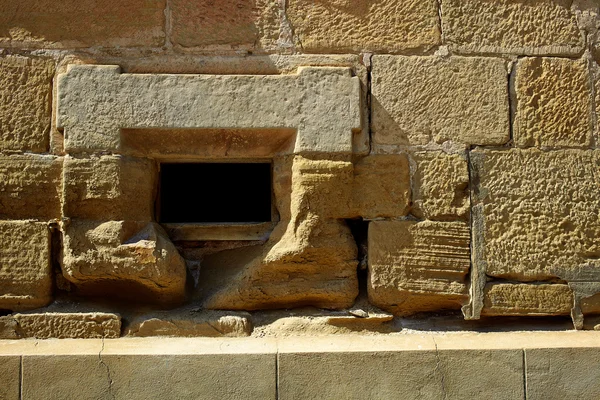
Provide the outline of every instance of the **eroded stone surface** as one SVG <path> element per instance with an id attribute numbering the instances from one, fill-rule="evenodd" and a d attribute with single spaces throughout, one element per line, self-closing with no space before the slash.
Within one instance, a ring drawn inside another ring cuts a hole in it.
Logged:
<path id="1" fill-rule="evenodd" d="M 44 152 L 48 149 L 49 138 L 52 79 L 54 72 L 54 61 L 35 57 L 7 56 L 0 58 L 0 150 L 18 150 L 36 152 Z"/>
<path id="2" fill-rule="evenodd" d="M 64 253 L 62 261 L 63 276 L 75 285 L 78 292 L 84 294 L 132 298 L 136 300 L 167 303 L 180 301 L 183 297 L 186 274 L 185 262 L 160 226 L 155 223 L 120 221 L 99 222 L 93 221 L 72 221 L 64 230 Z"/>
<path id="3" fill-rule="evenodd" d="M 499 0 L 492 2 L 485 0 L 472 0 L 467 2 L 460 0 L 441 0 L 442 22 L 445 40 L 454 48 L 464 53 L 506 53 L 536 55 L 576 54 L 583 51 L 584 40 L 578 28 L 575 14 L 570 10 L 572 1 L 564 0 Z"/>
<path id="4" fill-rule="evenodd" d="M 319 53 L 359 52 L 363 51 L 392 52 L 411 49 L 428 49 L 440 43 L 440 29 L 438 23 L 437 1 L 431 0 L 378 0 L 374 1 L 362 0 L 338 0 L 330 1 L 292 0 L 287 3 L 286 13 L 303 51 Z"/>
<path id="5" fill-rule="evenodd" d="M 515 82 L 516 100 L 516 111 L 514 125 L 514 140 L 516 145 L 521 147 L 536 146 L 559 147 L 563 146 L 576 147 L 589 147 L 592 141 L 591 98 L 588 71 L 588 61 L 584 59 L 576 60 L 557 58 L 524 58 L 518 62 Z"/>
<path id="6" fill-rule="evenodd" d="M 62 0 L 58 2 L 49 0 L 24 0 L 17 2 L 3 2 L 0 6 L 0 45 L 14 47 L 35 47 L 65 48 L 95 46 L 163 46 L 165 37 L 164 26 L 165 0 L 133 0 L 125 2 L 108 2 L 88 1 L 84 3 L 78 0 Z"/>
<path id="7" fill-rule="evenodd" d="M 418 152 L 414 154 L 416 166 L 413 177 L 415 188 L 411 213 L 419 218 L 432 219 L 450 219 L 463 218 L 468 215 L 470 202 L 468 190 L 469 180 L 468 165 L 464 156 L 436 151 Z"/>
<path id="8" fill-rule="evenodd" d="M 470 266 L 470 235 L 468 225 L 463 222 L 403 221 L 374 221 L 369 224 L 369 275 L 368 290 L 370 302 L 382 309 L 405 315 L 422 311 L 431 311 L 445 309 L 458 309 L 467 297 L 467 288 L 465 280 Z"/>
<path id="9" fill-rule="evenodd" d="M 573 294 L 568 285 L 560 284 L 510 284 L 499 283 L 486 285 L 484 296 L 485 296 L 482 314 L 490 316 L 501 315 L 569 315 L 573 304 Z"/>
<path id="10" fill-rule="evenodd" d="M 96 220 L 122 220 L 151 221 L 154 214 L 154 201 L 156 186 L 156 167 L 153 161 L 146 159 L 117 156 L 94 156 L 82 158 L 67 156 L 64 162 L 64 213 L 66 217 Z"/>
<path id="11" fill-rule="evenodd" d="M 28 221 L 0 221 L 0 309 L 17 310 L 25 310 L 43 306 L 49 303 L 52 297 L 52 283 L 50 257 L 50 234 L 47 224 Z"/>
<path id="12" fill-rule="evenodd" d="M 58 95 L 57 126 L 65 129 L 65 149 L 70 152 L 88 151 L 120 151 L 120 128 L 242 128 L 297 129 L 295 152 L 334 152 L 351 153 L 353 132 L 361 129 L 361 91 L 359 78 L 351 76 L 350 68 L 299 68 L 296 75 L 218 75 L 121 74 L 118 66 L 71 65 L 66 73 L 58 76 Z"/>
<path id="13" fill-rule="evenodd" d="M 508 83 L 506 64 L 502 59 L 489 58 L 394 56 L 373 56 L 372 105 L 372 127 L 373 141 L 378 144 L 389 145 L 415 145 L 426 144 L 432 141 L 439 143 L 449 141 L 467 144 L 500 145 L 509 140 Z"/>
<path id="14" fill-rule="evenodd" d="M 120 336 L 121 322 L 121 317 L 115 314 L 99 313 L 40 313 L 38 314 L 17 314 L 0 317 L 0 331 L 2 335 L 2 339 L 25 338 L 50 339 L 53 338 L 61 339 L 68 338 L 117 338 Z"/>

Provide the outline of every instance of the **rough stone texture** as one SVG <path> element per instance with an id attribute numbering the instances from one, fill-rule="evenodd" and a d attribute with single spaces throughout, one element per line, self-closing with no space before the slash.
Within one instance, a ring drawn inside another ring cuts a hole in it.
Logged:
<path id="1" fill-rule="evenodd" d="M 65 149 L 70 152 L 109 151 L 117 152 L 120 148 L 120 128 L 242 128 L 297 129 L 295 152 L 352 152 L 353 132 L 361 131 L 361 89 L 358 77 L 352 77 L 350 68 L 299 68 L 296 75 L 219 75 L 121 74 L 119 66 L 70 65 L 66 74 L 60 74 L 58 79 L 57 126 L 65 129 Z"/>
<path id="2" fill-rule="evenodd" d="M 374 56 L 372 78 L 372 130 L 373 140 L 376 144 L 389 145 L 422 145 L 433 141 L 438 143 L 449 141 L 467 144 L 500 145 L 509 140 L 508 81 L 506 62 L 500 59 L 489 58 L 394 56 Z"/>
<path id="3" fill-rule="evenodd" d="M 160 226 L 155 223 L 120 221 L 99 222 L 95 221 L 73 221 L 64 228 L 64 245 L 62 267 L 64 277 L 77 286 L 77 291 L 83 294 L 123 297 L 140 301 L 177 302 L 183 298 L 186 273 L 185 262 Z"/>
<path id="4" fill-rule="evenodd" d="M 276 48 L 280 27 L 280 20 L 278 2 L 266 0 L 239 0 L 222 2 L 211 0 L 203 0 L 191 2 L 186 0 L 173 0 L 170 4 L 172 35 L 171 40 L 173 44 L 185 47 L 196 47 L 214 49 L 249 49 L 255 51 L 272 50 Z"/>
<path id="5" fill-rule="evenodd" d="M 439 151 L 429 151 L 427 152 L 418 152 L 413 155 L 417 166 L 413 176 L 414 188 L 412 214 L 419 218 L 432 220 L 464 218 L 468 215 L 470 203 L 468 190 L 469 180 L 469 174 L 467 161 L 463 155 L 449 154 Z"/>
<path id="6" fill-rule="evenodd" d="M 365 157 L 356 162 L 354 166 L 353 197 L 353 205 L 358 215 L 364 218 L 393 217 L 398 217 L 407 215 L 410 205 L 411 198 L 409 158 L 404 154 L 399 155 L 373 155 Z"/>
<path id="7" fill-rule="evenodd" d="M 403 315 L 424 311 L 431 311 L 443 309 L 458 309 L 467 297 L 467 287 L 465 281 L 470 265 L 470 236 L 468 224 L 462 222 L 404 221 L 374 221 L 369 224 L 368 244 L 369 252 L 368 262 L 369 266 L 368 292 L 370 302 L 382 309 Z"/>
<path id="8" fill-rule="evenodd" d="M 134 319 L 126 330 L 126 335 L 138 337 L 161 336 L 192 337 L 236 337 L 249 336 L 253 329 L 250 313 L 239 313 L 216 311 L 207 311 L 195 309 L 184 312 L 159 312 Z"/>
<path id="9" fill-rule="evenodd" d="M 46 305 L 51 301 L 52 291 L 52 285 L 50 255 L 50 234 L 46 224 L 27 221 L 0 221 L 0 309 L 17 310 L 26 310 Z"/>
<path id="10" fill-rule="evenodd" d="M 0 219 L 36 219 L 44 221 L 61 218 L 60 192 L 62 167 L 62 158 L 42 155 L 21 154 L 9 156 L 0 155 Z"/>
<path id="11" fill-rule="evenodd" d="M 573 304 L 573 294 L 568 285 L 560 284 L 510 284 L 499 283 L 495 284 L 486 284 L 484 295 L 484 307 L 481 314 L 490 316 L 501 315 L 569 315 Z"/>
<path id="12" fill-rule="evenodd" d="M 584 41 L 578 28 L 575 16 L 570 9 L 572 1 L 566 0 L 499 0 L 495 1 L 481 0 L 441 0 L 442 22 L 445 40 L 451 48 L 466 53 L 505 53 L 535 55 L 577 54 L 583 51 Z"/>
<path id="13" fill-rule="evenodd" d="M 91 0 L 63 0 L 59 1 L 41 0 L 24 0 L 17 2 L 3 2 L 0 6 L 0 46 L 6 47 L 49 48 L 66 48 L 96 46 L 162 46 L 165 40 L 164 25 L 165 0 L 134 0 L 116 3 Z"/>
<path id="14" fill-rule="evenodd" d="M 599 38 L 598 47 L 598 52 L 599 56 L 597 62 L 592 62 L 592 68 L 594 84 L 595 98 L 594 120 L 595 122 L 595 142 L 596 144 L 600 143 L 600 40 Z M 600 33 L 600 31 L 598 34 L 600 38 Z"/>
<path id="15" fill-rule="evenodd" d="M 347 225 L 335 217 L 343 218 L 348 211 L 351 201 L 352 163 L 347 161 L 317 160 L 296 156 L 290 172 L 289 167 L 291 158 L 283 163 L 284 167 L 275 166 L 279 179 L 273 182 L 281 220 L 277 225 L 265 245 L 226 251 L 205 258 L 201 268 L 200 282 L 204 284 L 204 307 L 212 309 L 229 309 L 246 310 L 270 308 L 284 308 L 307 305 L 325 308 L 345 308 L 351 306 L 358 292 L 357 272 L 357 249 L 356 244 Z"/>
<path id="16" fill-rule="evenodd" d="M 123 220 L 152 221 L 154 214 L 154 201 L 157 175 L 155 163 L 147 159 L 132 158 L 119 156 L 92 156 L 88 158 L 78 158 L 67 156 L 64 162 L 64 213 L 66 217 L 96 220 Z"/>
<path id="17" fill-rule="evenodd" d="M 0 150 L 16 150 L 36 152 L 44 152 L 48 149 L 51 114 L 51 98 L 52 80 L 54 72 L 54 61 L 35 57 L 7 56 L 0 58 Z"/>
<path id="18" fill-rule="evenodd" d="M 29 338 L 46 339 L 55 338 L 59 339 L 70 338 L 83 338 L 87 339 L 96 338 L 117 338 L 120 336 L 121 322 L 121 317 L 115 314 L 97 313 L 42 313 L 40 314 L 17 314 L 0 317 L 0 329 L 1 339 Z"/>
<path id="19" fill-rule="evenodd" d="M 0 385 L 0 399 L 7 400 L 21 400 L 20 391 L 20 369 L 21 361 L 19 356 L 2 356 L 0 359 L 0 371 L 2 371 L 2 385 Z"/>
<path id="20" fill-rule="evenodd" d="M 378 0 L 374 1 L 362 0 L 291 0 L 287 2 L 286 14 L 297 37 L 298 44 L 303 51 L 313 53 L 339 53 L 344 52 L 355 53 L 363 51 L 384 52 L 394 52 L 406 50 L 424 50 L 429 49 L 440 43 L 440 30 L 438 22 L 437 2 L 433 0 Z"/>
<path id="21" fill-rule="evenodd" d="M 556 58 L 525 58 L 518 61 L 516 72 L 515 86 L 516 98 L 516 110 L 514 124 L 514 140 L 516 145 L 521 147 L 534 146 L 559 147 L 563 146 L 576 147 L 589 147 L 592 140 L 591 97 L 588 70 L 588 63 L 586 59 L 575 60 Z"/>

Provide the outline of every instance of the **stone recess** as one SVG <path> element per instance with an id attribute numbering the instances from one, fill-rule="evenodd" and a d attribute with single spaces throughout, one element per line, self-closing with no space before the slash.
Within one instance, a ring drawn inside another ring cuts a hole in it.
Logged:
<path id="1" fill-rule="evenodd" d="M 1 2 L 0 7 L 0 46 L 35 48 L 43 47 L 52 48 L 64 48 L 102 46 L 163 46 L 165 41 L 164 22 L 165 0 L 132 0 L 125 2 L 109 2 L 95 1 L 83 3 L 79 0 L 63 0 L 59 1 L 41 0 L 24 0 L 17 2 Z"/>
<path id="2" fill-rule="evenodd" d="M 203 0 L 191 2 L 187 0 L 172 0 L 170 4 L 172 35 L 171 40 L 173 44 L 185 47 L 196 47 L 213 49 L 232 48 L 251 49 L 257 51 L 276 48 L 280 27 L 279 5 L 277 1 L 263 0 L 238 0 L 221 2 L 212 0 Z"/>
<path id="3" fill-rule="evenodd" d="M 464 218 L 468 215 L 470 202 L 468 190 L 469 180 L 468 164 L 464 156 L 455 154 L 448 154 L 440 151 L 416 152 L 414 158 L 417 166 L 413 176 L 414 188 L 412 214 L 419 218 L 432 220 L 441 219 L 451 219 Z"/>
<path id="4" fill-rule="evenodd" d="M 67 72 L 58 77 L 57 127 L 65 129 L 65 150 L 70 153 L 100 151 L 118 152 L 121 148 L 121 128 L 161 128 L 232 129 L 239 128 L 298 129 L 294 152 L 329 152 L 352 153 L 353 133 L 361 131 L 361 87 L 359 78 L 353 75 L 350 68 L 299 67 L 296 74 L 284 75 L 215 75 L 121 74 L 119 66 L 70 65 Z"/>
<path id="5" fill-rule="evenodd" d="M 62 167 L 63 159 L 46 155 L 16 154 L 10 156 L 0 155 L 0 219 L 35 219 L 43 221 L 47 221 L 60 218 L 61 214 L 60 196 Z"/>
<path id="6" fill-rule="evenodd" d="M 403 221 L 374 221 L 369 224 L 368 244 L 369 252 L 368 262 L 369 266 L 368 293 L 370 302 L 382 309 L 403 315 L 424 311 L 433 311 L 443 309 L 459 309 L 462 303 L 467 300 L 467 288 L 465 280 L 470 268 L 470 235 L 468 225 L 463 222 Z"/>
<path id="7" fill-rule="evenodd" d="M 572 147 L 589 147 L 592 142 L 591 96 L 588 69 L 588 61 L 584 59 L 576 60 L 556 58 L 525 58 L 520 60 L 517 65 L 515 82 L 516 102 L 516 110 L 514 124 L 514 138 L 516 146 L 525 147 L 534 146 L 557 147 L 565 146 Z"/>
<path id="8" fill-rule="evenodd" d="M 52 300 L 52 284 L 50 254 L 50 234 L 47 224 L 28 221 L 0 221 L 0 309 L 17 310 L 25 310 L 45 306 Z"/>
<path id="9" fill-rule="evenodd" d="M 441 42 L 438 20 L 438 3 L 434 0 L 380 0 L 375 2 L 366 0 L 337 0 L 333 1 L 291 0 L 287 2 L 286 14 L 297 37 L 298 44 L 303 51 L 313 53 L 330 53 L 372 51 L 379 52 L 394 52 L 406 50 L 428 50 Z"/>
<path id="10" fill-rule="evenodd" d="M 498 278 L 526 281 L 552 280 L 557 278 L 569 281 L 600 281 L 600 243 L 598 239 L 600 235 L 600 187 L 597 180 L 600 175 L 600 151 L 587 150 L 562 150 L 543 152 L 535 149 L 521 150 L 476 150 L 471 152 L 471 161 L 474 174 L 474 181 L 480 183 L 473 189 L 474 265 L 479 271 Z"/>
<path id="11" fill-rule="evenodd" d="M 39 314 L 17 314 L 0 317 L 0 339 L 32 338 L 43 339 L 58 338 L 56 339 L 73 338 L 89 339 L 94 338 L 116 338 L 120 337 L 121 319 L 117 314 L 95 313 L 43 313 Z"/>
<path id="12" fill-rule="evenodd" d="M 154 214 L 154 202 L 157 174 L 155 165 L 153 161 L 146 159 L 117 156 L 92 156 L 88 158 L 77 158 L 67 155 L 64 162 L 64 217 L 94 220 L 119 220 L 152 221 Z"/>
<path id="13" fill-rule="evenodd" d="M 508 78 L 506 62 L 500 59 L 489 58 L 394 56 L 374 56 L 372 76 L 372 134 L 374 143 L 382 145 L 423 145 L 433 141 L 439 143 L 450 141 L 466 144 L 501 145 L 509 140 Z"/>
<path id="14" fill-rule="evenodd" d="M 482 311 L 482 315 L 492 316 L 511 315 L 569 315 L 573 306 L 573 294 L 568 285 L 560 284 L 517 284 L 495 283 L 486 285 L 484 293 L 484 307 Z"/>
<path id="15" fill-rule="evenodd" d="M 584 39 L 578 28 L 575 14 L 570 10 L 572 1 L 564 0 L 499 0 L 491 2 L 487 0 L 441 0 L 442 22 L 445 40 L 452 49 L 465 53 L 504 53 L 534 55 L 571 55 L 583 52 Z"/>
<path id="16" fill-rule="evenodd" d="M 156 223 L 121 221 L 98 222 L 94 221 L 78 221 L 74 220 L 64 228 L 63 237 L 64 243 L 62 267 L 64 277 L 77 286 L 77 291 L 83 294 L 124 297 L 142 301 L 149 301 L 170 303 L 179 301 L 183 298 L 186 273 L 185 262 L 160 226 Z"/>
<path id="17" fill-rule="evenodd" d="M 51 100 L 52 80 L 54 73 L 54 61 L 35 57 L 8 56 L 0 58 L 0 151 L 13 150 L 20 151 L 43 152 L 47 151 L 49 140 L 49 133 L 51 117 Z M 3 15 L 0 10 L 0 21 Z"/>

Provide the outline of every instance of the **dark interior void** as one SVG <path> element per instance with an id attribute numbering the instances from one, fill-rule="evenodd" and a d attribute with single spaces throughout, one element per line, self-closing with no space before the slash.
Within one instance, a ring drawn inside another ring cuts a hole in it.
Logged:
<path id="1" fill-rule="evenodd" d="M 159 222 L 166 223 L 231 223 L 266 222 L 271 221 L 271 164 L 266 163 L 161 163 L 159 203 Z"/>

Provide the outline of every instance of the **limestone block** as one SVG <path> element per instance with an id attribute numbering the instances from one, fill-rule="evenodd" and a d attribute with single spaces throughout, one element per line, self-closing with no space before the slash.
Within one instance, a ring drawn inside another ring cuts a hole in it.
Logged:
<path id="1" fill-rule="evenodd" d="M 28 221 L 0 221 L 0 309 L 19 310 L 31 309 L 47 305 L 52 299 L 52 284 L 50 254 L 50 234 L 46 223 L 39 223 Z"/>
<path id="2" fill-rule="evenodd" d="M 376 144 L 391 145 L 422 145 L 433 141 L 439 143 L 450 141 L 467 144 L 500 145 L 509 140 L 508 81 L 506 62 L 500 59 L 489 58 L 394 56 L 373 56 L 372 78 L 372 132 L 373 140 Z"/>
<path id="3" fill-rule="evenodd" d="M 497 283 L 486 285 L 484 293 L 484 307 L 481 314 L 490 316 L 503 315 L 569 315 L 573 304 L 573 294 L 568 285 L 560 284 L 514 284 Z"/>
<path id="4" fill-rule="evenodd" d="M 0 219 L 36 219 L 45 221 L 61 217 L 60 193 L 62 166 L 62 158 L 44 155 L 20 154 L 22 155 L 0 156 Z"/>
<path id="5" fill-rule="evenodd" d="M 588 63 L 586 59 L 575 60 L 556 58 L 522 58 L 517 64 L 515 84 L 516 100 L 516 110 L 514 124 L 514 140 L 516 145 L 522 147 L 535 146 L 558 147 L 564 146 L 573 147 L 590 147 L 592 139 L 591 97 L 588 70 Z"/>
<path id="6" fill-rule="evenodd" d="M 575 14 L 570 10 L 572 1 L 562 0 L 500 0 L 492 2 L 485 0 L 441 0 L 442 22 L 445 40 L 453 49 L 466 53 L 505 53 L 535 55 L 574 55 L 583 51 L 584 39 L 578 28 Z"/>
<path id="7" fill-rule="evenodd" d="M 70 156 L 65 157 L 64 166 L 64 213 L 66 217 L 96 220 L 123 220 L 152 221 L 154 214 L 154 203 L 157 174 L 154 162 L 147 159 L 113 156 L 92 156 L 84 158 L 78 158 Z"/>
<path id="8" fill-rule="evenodd" d="M 219 48 L 219 46 L 236 49 L 251 49 L 257 51 L 276 48 L 280 25 L 279 9 L 277 1 L 261 0 L 254 0 L 250 1 L 240 0 L 221 2 L 216 2 L 212 0 L 204 0 L 191 2 L 184 0 L 175 0 L 170 3 L 172 34 L 171 40 L 174 44 L 184 47 Z"/>
<path id="9" fill-rule="evenodd" d="M 158 312 L 151 315 L 146 315 L 133 320 L 126 330 L 126 336 L 142 337 L 157 336 L 192 337 L 238 337 L 249 336 L 252 332 L 252 323 L 250 313 L 240 313 L 217 311 L 207 311 L 195 309 L 184 312 L 179 311 Z"/>
<path id="10" fill-rule="evenodd" d="M 363 51 L 384 52 L 396 52 L 406 50 L 425 50 L 440 44 L 440 30 L 438 22 L 438 6 L 435 0 L 379 0 L 375 1 L 361 0 L 336 0 L 332 1 L 292 0 L 287 2 L 286 14 L 303 51 L 313 53 L 355 53 Z"/>
<path id="11" fill-rule="evenodd" d="M 120 221 L 99 222 L 93 221 L 79 221 L 73 220 L 64 230 L 64 245 L 62 267 L 64 277 L 75 285 L 81 294 L 123 297 L 140 301 L 163 302 L 168 303 L 180 301 L 183 295 L 186 276 L 185 262 L 160 226 L 155 223 Z"/>
<path id="12" fill-rule="evenodd" d="M 413 175 L 413 180 L 415 188 L 411 213 L 420 218 L 433 220 L 438 219 L 450 219 L 463 218 L 468 215 L 470 202 L 468 190 L 469 180 L 468 164 L 464 156 L 437 151 L 415 152 L 416 169 Z"/>
<path id="13" fill-rule="evenodd" d="M 435 311 L 443 309 L 458 309 L 467 297 L 467 288 L 465 280 L 470 268 L 470 234 L 468 225 L 464 222 L 404 221 L 374 221 L 369 224 L 368 244 L 369 248 L 369 264 L 368 295 L 371 303 L 385 310 L 404 315 L 424 311 Z"/>
<path id="14" fill-rule="evenodd" d="M 595 139 L 596 143 L 600 143 L 600 81 L 600 63 L 596 63 L 592 62 L 593 79 L 594 83 L 595 99 L 595 113 L 594 120 L 596 121 L 595 132 Z M 598 51 L 600 55 L 600 40 L 598 46 Z"/>
<path id="15" fill-rule="evenodd" d="M 0 58 L 0 150 L 16 150 L 36 152 L 43 152 L 47 151 L 49 140 L 49 132 L 51 116 L 51 100 L 52 80 L 54 73 L 54 61 L 35 57 L 7 56 Z"/>
<path id="16" fill-rule="evenodd" d="M 284 75 L 181 75 L 159 74 L 121 74 L 118 66 L 70 65 L 67 73 L 58 75 L 57 126 L 65 129 L 65 149 L 70 152 L 110 151 L 118 152 L 120 148 L 120 128 L 182 128 L 229 129 L 242 128 L 297 129 L 295 152 L 334 152 L 351 153 L 353 133 L 361 130 L 361 91 L 359 78 L 351 76 L 350 68 L 323 68 L 301 67 L 296 74 Z"/>
<path id="17" fill-rule="evenodd" d="M 407 215 L 410 205 L 411 198 L 409 158 L 404 154 L 397 155 L 372 155 L 361 159 L 354 165 L 353 200 L 356 213 L 363 218 L 398 217 Z"/>
<path id="18" fill-rule="evenodd" d="M 164 21 L 165 0 L 133 0 L 125 2 L 112 2 L 68 0 L 55 1 L 47 0 L 23 0 L 18 2 L 3 2 L 0 6 L 0 46 L 6 47 L 51 48 L 71 48 L 75 47 L 108 46 L 128 47 L 135 46 L 163 46 L 165 41 Z"/>
<path id="19" fill-rule="evenodd" d="M 21 361 L 20 356 L 2 356 L 0 359 L 0 371 L 2 371 L 2 385 L 0 385 L 0 398 L 6 400 L 21 400 L 20 391 L 20 379 Z"/>
<path id="20" fill-rule="evenodd" d="M 38 314 L 17 314 L 0 317 L 0 326 L 14 326 L 14 332 L 10 332 L 10 336 L 5 334 L 8 329 L 0 330 L 2 333 L 2 339 L 21 338 L 30 338 L 45 339 L 56 338 L 60 339 L 67 338 L 82 338 L 86 339 L 95 338 L 117 338 L 120 336 L 121 322 L 121 317 L 115 314 L 97 313 L 42 313 Z"/>

